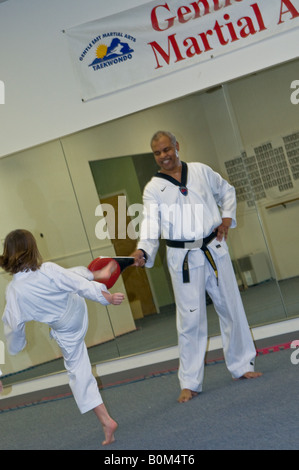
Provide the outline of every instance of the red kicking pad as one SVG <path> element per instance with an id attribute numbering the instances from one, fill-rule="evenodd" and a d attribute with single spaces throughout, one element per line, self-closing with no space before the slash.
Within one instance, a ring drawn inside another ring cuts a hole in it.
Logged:
<path id="1" fill-rule="evenodd" d="M 116 257 L 112 258 L 104 257 L 98 257 L 91 262 L 88 266 L 88 269 L 93 272 L 99 270 L 103 268 L 113 260 L 116 261 L 116 269 L 108 280 L 104 280 L 98 281 L 106 285 L 109 290 L 115 284 L 123 270 L 130 266 L 134 264 L 134 257 Z"/>

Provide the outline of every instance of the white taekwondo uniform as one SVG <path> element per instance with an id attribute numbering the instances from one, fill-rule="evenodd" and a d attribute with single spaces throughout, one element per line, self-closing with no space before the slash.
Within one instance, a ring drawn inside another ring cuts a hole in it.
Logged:
<path id="1" fill-rule="evenodd" d="M 198 241 L 185 248 L 167 247 L 167 260 L 176 302 L 179 353 L 180 357 L 179 378 L 181 387 L 201 392 L 204 372 L 204 360 L 207 344 L 206 289 L 211 298 L 219 318 L 226 365 L 234 378 L 240 377 L 245 373 L 254 370 L 254 361 L 256 353 L 237 284 L 226 242 L 213 239 L 208 246 L 218 269 L 218 282 L 214 271 L 200 247 L 202 239 L 209 236 L 222 222 L 222 217 L 232 218 L 232 228 L 236 226 L 236 200 L 234 188 L 218 174 L 205 164 L 181 162 L 188 169 L 186 183 L 187 191 L 180 191 L 179 187 L 166 179 L 154 176 L 146 186 L 143 193 L 144 213 L 137 248 L 145 250 L 148 257 L 145 267 L 153 266 L 159 243 L 159 239 L 187 241 L 194 240 Z M 183 282 L 182 268 L 187 252 L 188 258 L 190 282 Z"/>
<path id="2" fill-rule="evenodd" d="M 85 267 L 65 269 L 52 262 L 44 262 L 37 271 L 20 272 L 14 275 L 6 290 L 6 305 L 3 316 L 4 330 L 9 353 L 14 355 L 23 350 L 27 344 L 25 330 L 25 323 L 32 320 L 48 324 L 51 328 L 50 334 L 56 341 L 61 349 L 69 379 L 69 383 L 80 412 L 84 413 L 103 403 L 96 380 L 93 376 L 87 350 L 84 339 L 88 328 L 88 315 L 87 308 L 84 298 L 99 302 L 105 305 L 109 304 L 102 294 L 102 290 L 107 292 L 106 285 L 93 281 L 93 274 Z"/>

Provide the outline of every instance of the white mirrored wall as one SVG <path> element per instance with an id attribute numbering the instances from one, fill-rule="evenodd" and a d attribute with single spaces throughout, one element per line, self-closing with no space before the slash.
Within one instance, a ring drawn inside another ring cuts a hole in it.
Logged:
<path id="1" fill-rule="evenodd" d="M 43 257 L 64 266 L 87 265 L 97 256 L 129 255 L 137 242 L 129 237 L 117 239 L 99 238 L 96 234 L 96 227 L 99 222 L 104 226 L 105 222 L 99 211 L 99 204 L 113 204 L 117 209 L 120 200 L 128 207 L 141 202 L 143 187 L 156 170 L 149 144 L 152 135 L 157 129 L 171 130 L 180 142 L 180 158 L 185 161 L 200 161 L 209 165 L 236 186 L 238 201 L 238 227 L 230 231 L 229 245 L 237 279 L 251 327 L 267 324 L 299 316 L 299 274 L 297 234 L 299 230 L 299 107 L 291 102 L 291 82 L 297 78 L 298 61 L 293 61 L 206 91 L 188 95 L 183 98 L 97 126 L 43 145 L 0 159 L 0 237 L 2 241 L 11 229 L 26 228 L 36 236 Z M 121 307 L 106 307 L 88 302 L 90 326 L 86 340 L 89 347 L 92 361 L 100 362 L 120 357 L 175 345 L 176 339 L 174 298 L 165 262 L 165 248 L 162 243 L 153 269 L 129 268 L 112 289 L 126 292 L 126 300 Z M 49 330 L 45 325 L 27 324 L 28 348 L 16 357 L 7 356 L 3 370 L 4 374 L 14 374 L 42 363 L 55 362 L 61 353 L 49 336 Z M 213 306 L 207 297 L 209 335 L 219 335 L 219 325 Z M 0 272 L 0 308 L 5 309 L 4 292 L 10 276 Z"/>

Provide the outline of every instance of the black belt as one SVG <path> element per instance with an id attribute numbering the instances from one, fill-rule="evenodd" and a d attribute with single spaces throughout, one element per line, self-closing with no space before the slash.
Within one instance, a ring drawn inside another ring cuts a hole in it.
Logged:
<path id="1" fill-rule="evenodd" d="M 217 231 L 211 233 L 208 237 L 205 237 L 202 241 L 201 246 L 197 245 L 195 240 L 190 241 L 166 240 L 166 244 L 168 247 L 181 248 L 189 248 L 185 256 L 183 263 L 183 283 L 187 283 L 190 282 L 188 259 L 189 252 L 192 246 L 196 247 L 198 246 L 204 253 L 206 257 L 213 269 L 217 280 L 218 285 L 218 272 L 216 264 L 209 250 L 207 245 L 217 236 Z"/>

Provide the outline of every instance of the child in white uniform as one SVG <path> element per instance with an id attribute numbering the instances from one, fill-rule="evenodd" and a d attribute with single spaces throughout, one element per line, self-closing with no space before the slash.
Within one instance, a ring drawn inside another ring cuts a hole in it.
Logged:
<path id="1" fill-rule="evenodd" d="M 117 424 L 109 415 L 100 395 L 96 380 L 93 376 L 87 350 L 84 339 L 88 328 L 88 316 L 85 298 L 107 305 L 120 305 L 125 296 L 121 293 L 110 294 L 105 285 L 100 282 L 109 279 L 116 266 L 114 261 L 101 270 L 93 272 L 84 267 L 65 269 L 52 262 L 43 263 L 34 237 L 28 230 L 15 230 L 6 236 L 3 254 L 0 258 L 0 266 L 14 277 L 6 290 L 6 305 L 3 317 L 5 335 L 9 353 L 15 355 L 26 347 L 25 323 L 33 320 L 48 324 L 51 328 L 51 337 L 55 339 L 61 349 L 69 379 L 69 383 L 80 412 L 84 413 L 92 409 L 102 424 L 105 437 L 103 445 L 113 442 Z"/>

